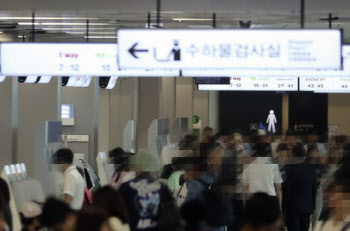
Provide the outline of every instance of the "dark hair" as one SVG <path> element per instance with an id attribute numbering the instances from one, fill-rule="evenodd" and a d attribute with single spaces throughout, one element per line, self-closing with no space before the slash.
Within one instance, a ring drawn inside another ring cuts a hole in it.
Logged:
<path id="1" fill-rule="evenodd" d="M 2 196 L 5 203 L 9 203 L 10 201 L 10 193 L 8 185 L 6 181 L 2 178 L 0 178 L 0 193 Z"/>
<path id="2" fill-rule="evenodd" d="M 109 157 L 111 158 L 115 158 L 121 156 L 125 154 L 125 152 L 122 148 L 118 147 L 110 151 L 109 152 Z"/>
<path id="3" fill-rule="evenodd" d="M 108 213 L 101 208 L 91 205 L 88 206 L 83 208 L 78 214 L 77 222 L 76 224 L 75 231 L 85 231 L 89 230 L 96 231 L 100 230 L 101 226 L 106 222 L 107 222 L 109 217 L 110 217 Z M 112 200 L 113 202 L 113 198 L 108 198 Z"/>
<path id="4" fill-rule="evenodd" d="M 307 156 L 309 156 L 310 155 L 312 151 L 318 151 L 319 149 L 317 145 L 318 144 L 309 144 L 311 145 L 307 145 Z"/>
<path id="5" fill-rule="evenodd" d="M 56 164 L 63 164 L 61 163 L 71 164 L 73 163 L 74 155 L 71 149 L 67 148 L 64 148 L 57 150 L 54 156 L 53 162 Z"/>
<path id="6" fill-rule="evenodd" d="M 276 222 L 281 216 L 281 212 L 280 207 L 278 201 L 275 197 L 270 196 L 265 193 L 260 192 L 253 194 L 247 202 L 244 211 L 244 224 L 250 224 L 255 228 L 259 228 L 265 226 L 270 225 Z"/>
<path id="7" fill-rule="evenodd" d="M 181 206 L 180 211 L 182 217 L 186 222 L 186 230 L 197 231 L 197 230 L 201 230 L 201 223 L 206 220 L 206 216 L 205 212 L 197 212 L 200 211 L 206 211 L 206 207 L 204 203 L 199 200 L 192 200 L 185 203 Z"/>
<path id="8" fill-rule="evenodd" d="M 254 145 L 252 149 L 253 151 L 253 155 L 251 156 L 256 157 L 269 157 L 271 154 L 271 145 L 267 143 L 258 143 Z"/>
<path id="9" fill-rule="evenodd" d="M 214 130 L 214 129 L 208 126 L 206 126 L 205 128 L 204 126 L 203 132 L 205 132 L 210 131 L 210 132 Z"/>
<path id="10" fill-rule="evenodd" d="M 131 155 L 131 153 L 129 153 L 125 152 L 122 148 L 118 147 L 110 151 L 109 152 L 110 163 L 113 164 L 117 165 L 116 167 L 116 171 L 127 171 L 128 169 L 129 163 L 129 159 Z"/>
<path id="11" fill-rule="evenodd" d="M 179 143 L 179 149 L 182 150 L 192 150 L 196 148 L 196 144 L 198 139 L 198 137 L 191 134 L 189 134 L 185 136 Z"/>
<path id="12" fill-rule="evenodd" d="M 276 151 L 276 152 L 283 151 L 288 151 L 289 149 L 287 144 L 285 143 L 281 143 L 277 146 Z"/>
<path id="13" fill-rule="evenodd" d="M 305 153 L 304 145 L 303 147 L 302 143 L 297 143 L 293 146 L 292 151 L 292 155 L 295 157 L 301 158 L 305 157 L 306 151 Z"/>
<path id="14" fill-rule="evenodd" d="M 35 219 L 39 220 L 40 224 L 41 223 L 42 217 L 42 215 L 40 215 L 36 217 L 28 218 L 24 217 L 24 216 L 21 212 L 20 214 L 21 222 L 24 226 L 28 226 L 32 224 Z"/>
<path id="15" fill-rule="evenodd" d="M 74 213 L 67 204 L 62 201 L 58 200 L 54 198 L 48 198 L 43 207 L 42 216 L 43 225 L 51 228 L 57 224 L 61 223 L 65 223 L 64 222 L 66 218 L 69 214 L 74 214 Z"/>
<path id="16" fill-rule="evenodd" d="M 110 214 L 117 217 L 124 223 L 128 223 L 129 219 L 128 211 L 126 206 L 120 193 L 120 192 L 115 190 L 109 186 L 106 186 L 101 188 L 93 194 L 93 200 L 95 205 L 103 209 L 109 213 Z"/>
<path id="17" fill-rule="evenodd" d="M 313 162 L 312 159 L 315 159 L 315 157 L 312 157 L 310 156 L 313 151 L 317 151 L 319 150 L 317 144 L 309 144 L 311 145 L 307 145 L 306 157 L 305 162 L 306 163 L 319 163 L 320 161 L 318 157 L 316 157 L 316 161 L 317 162 Z"/>

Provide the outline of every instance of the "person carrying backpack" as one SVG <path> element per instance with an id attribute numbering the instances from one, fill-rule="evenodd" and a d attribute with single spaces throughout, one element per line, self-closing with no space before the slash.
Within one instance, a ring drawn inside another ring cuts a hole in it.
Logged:
<path id="1" fill-rule="evenodd" d="M 221 181 L 219 179 L 221 174 L 222 158 L 223 151 L 220 145 L 216 145 L 210 149 L 207 162 L 209 166 L 207 172 L 203 172 L 198 178 L 192 180 L 187 183 L 187 193 L 184 205 L 191 202 L 196 201 L 200 202 L 205 205 L 205 220 L 210 229 L 207 230 L 224 230 L 226 226 L 232 225 L 234 221 L 233 210 L 232 204 L 230 200 L 225 194 L 221 192 L 220 185 L 216 183 Z M 204 168 L 205 164 L 201 163 L 200 167 Z"/>

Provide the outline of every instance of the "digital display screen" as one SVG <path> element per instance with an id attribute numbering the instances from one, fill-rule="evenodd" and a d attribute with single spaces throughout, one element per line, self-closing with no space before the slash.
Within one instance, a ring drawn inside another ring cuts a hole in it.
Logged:
<path id="1" fill-rule="evenodd" d="M 10 76 L 99 76 L 160 76 L 164 77 L 169 76 L 179 76 L 179 71 L 166 69 L 156 70 L 151 69 L 135 70 L 128 70 L 120 69 L 117 65 L 117 44 L 102 44 L 94 43 L 90 44 L 58 43 L 1 43 L 1 70 L 3 75 Z"/>
<path id="2" fill-rule="evenodd" d="M 195 77 L 195 84 L 226 84 L 230 84 L 230 77 Z"/>
<path id="3" fill-rule="evenodd" d="M 229 85 L 198 85 L 198 90 L 217 91 L 298 91 L 298 77 L 232 77 Z"/>

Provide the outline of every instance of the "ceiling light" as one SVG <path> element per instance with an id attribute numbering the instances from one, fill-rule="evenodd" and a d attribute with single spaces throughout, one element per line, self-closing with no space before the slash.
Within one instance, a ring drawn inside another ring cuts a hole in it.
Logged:
<path id="1" fill-rule="evenodd" d="M 26 38 L 26 36 L 24 35 L 19 35 L 18 38 Z"/>
<path id="2" fill-rule="evenodd" d="M 116 36 L 84 36 L 84 38 L 95 39 L 114 39 L 118 37 Z"/>
<path id="3" fill-rule="evenodd" d="M 173 18 L 174 21 L 180 21 L 178 22 L 185 21 L 211 21 L 214 19 L 208 18 Z"/>
<path id="4" fill-rule="evenodd" d="M 1 34 L 4 32 L 0 31 L 0 35 Z"/>
<path id="5" fill-rule="evenodd" d="M 80 17 L 35 17 L 36 20 L 97 20 L 100 18 L 96 18 Z M 32 20 L 32 17 L 1 17 L 0 15 L 0 20 Z"/>
<path id="6" fill-rule="evenodd" d="M 73 31 L 77 30 L 77 31 L 81 30 L 85 31 L 86 29 L 86 27 L 74 28 L 62 28 L 64 27 L 58 28 L 44 28 L 46 27 L 42 28 L 42 30 L 53 30 L 57 31 L 60 30 L 67 31 L 71 30 Z M 114 27 L 108 27 L 94 28 L 90 28 L 89 26 L 89 31 L 96 30 L 116 30 L 116 28 Z"/>
<path id="7" fill-rule="evenodd" d="M 64 23 L 56 22 L 58 23 L 53 22 L 49 22 L 45 23 L 46 22 L 40 22 L 42 23 L 35 22 L 34 25 L 73 25 L 71 26 L 78 25 L 86 25 L 86 23 Z M 113 25 L 110 23 L 89 23 L 89 25 L 94 26 L 94 25 L 97 26 L 97 25 L 101 26 L 108 25 Z M 18 25 L 33 25 L 33 23 L 31 22 L 18 22 Z"/>

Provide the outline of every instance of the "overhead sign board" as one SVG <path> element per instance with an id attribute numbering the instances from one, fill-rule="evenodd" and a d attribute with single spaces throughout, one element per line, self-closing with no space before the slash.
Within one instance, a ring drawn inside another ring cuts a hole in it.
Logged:
<path id="1" fill-rule="evenodd" d="M 205 90 L 226 91 L 298 91 L 298 77 L 232 77 L 229 85 L 220 85 L 202 84 L 198 85 L 198 90 Z"/>
<path id="2" fill-rule="evenodd" d="M 287 69 L 273 70 L 262 69 L 258 70 L 254 69 L 245 70 L 239 69 L 187 69 L 182 71 L 182 76 L 191 77 L 195 76 L 196 77 L 203 77 L 226 76 L 268 76 L 275 77 L 288 76 L 293 77 L 293 76 L 316 77 L 350 77 L 350 45 L 343 45 L 342 49 L 343 57 L 343 67 L 341 70 L 331 69 L 306 70 L 291 70 Z"/>
<path id="3" fill-rule="evenodd" d="M 150 69 L 130 70 L 124 70 L 119 68 L 116 61 L 117 57 L 117 44 L 97 44 L 93 43 L 89 44 L 32 43 L 1 43 L 1 74 L 9 76 L 26 76 L 30 75 L 37 76 L 45 75 L 56 76 L 140 76 L 179 76 L 179 70 L 160 69 L 154 70 Z"/>
<path id="4" fill-rule="evenodd" d="M 126 29 L 118 31 L 118 60 L 120 68 L 131 68 L 135 69 L 156 68 L 197 69 L 203 68 L 212 69 L 318 69 L 341 69 L 341 54 L 342 34 L 340 30 L 175 30 Z"/>
<path id="5" fill-rule="evenodd" d="M 350 45 L 342 45 L 343 67 L 341 70 L 333 69 L 328 69 L 306 70 L 296 70 L 282 69 L 278 70 L 264 69 L 250 69 L 248 70 L 236 69 L 187 69 L 182 71 L 182 76 L 189 77 L 203 77 L 226 76 L 242 76 L 240 77 L 246 76 L 250 77 L 251 76 L 266 76 L 277 77 L 286 76 L 293 77 L 297 76 L 312 77 L 350 77 Z"/>
<path id="6" fill-rule="evenodd" d="M 300 78 L 300 91 L 304 91 L 325 92 L 349 92 L 350 94 L 350 77 L 323 77 L 325 78 L 319 77 L 303 77 L 305 78 Z"/>

